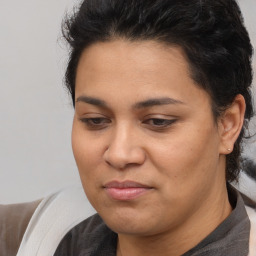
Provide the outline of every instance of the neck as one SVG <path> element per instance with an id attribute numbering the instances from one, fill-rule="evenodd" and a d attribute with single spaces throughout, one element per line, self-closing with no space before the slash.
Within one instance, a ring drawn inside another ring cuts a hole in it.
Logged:
<path id="1" fill-rule="evenodd" d="M 162 256 L 177 256 L 183 254 L 194 247 L 214 230 L 222 222 L 229 216 L 232 210 L 228 199 L 228 195 L 225 183 L 222 190 L 214 190 L 203 206 L 180 226 L 156 235 L 146 236 L 138 236 L 122 234 L 118 234 L 117 256 L 126 256 L 130 255 L 137 256 L 146 255 L 151 256 L 155 255 Z"/>

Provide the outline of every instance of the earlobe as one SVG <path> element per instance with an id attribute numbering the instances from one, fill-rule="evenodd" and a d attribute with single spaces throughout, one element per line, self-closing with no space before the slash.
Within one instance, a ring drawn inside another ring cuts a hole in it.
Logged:
<path id="1" fill-rule="evenodd" d="M 228 107 L 220 118 L 219 123 L 219 132 L 221 141 L 220 144 L 220 154 L 228 154 L 232 152 L 235 142 L 237 139 L 241 131 L 243 125 L 244 117 L 246 106 L 244 98 L 241 94 L 238 94 L 235 98 L 233 102 L 230 107 Z"/>

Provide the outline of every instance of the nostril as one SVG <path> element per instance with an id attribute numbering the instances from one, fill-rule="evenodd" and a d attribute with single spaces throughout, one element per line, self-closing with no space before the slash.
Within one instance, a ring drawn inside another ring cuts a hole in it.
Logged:
<path id="1" fill-rule="evenodd" d="M 145 154 L 143 150 L 139 147 L 135 147 L 123 148 L 121 151 L 120 148 L 110 147 L 106 148 L 105 152 L 103 157 L 105 162 L 116 169 L 122 170 L 127 168 L 130 167 L 135 167 L 140 165 L 144 163 L 145 159 Z"/>
<path id="2" fill-rule="evenodd" d="M 116 169 L 122 171 L 132 168 L 134 168 L 140 166 L 140 164 L 132 163 L 127 163 L 120 165 L 122 164 L 116 165 L 118 164 L 113 164 L 113 162 L 105 161 L 107 164 L 108 165 L 115 168 Z"/>

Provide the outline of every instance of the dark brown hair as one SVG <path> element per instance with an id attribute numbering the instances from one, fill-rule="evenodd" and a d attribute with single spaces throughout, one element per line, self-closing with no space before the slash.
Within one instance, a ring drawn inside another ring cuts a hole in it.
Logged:
<path id="1" fill-rule="evenodd" d="M 251 59 L 253 51 L 247 31 L 244 26 L 240 10 L 235 0 L 127 0 L 84 0 L 76 12 L 70 17 L 66 18 L 63 24 L 63 34 L 70 46 L 70 57 L 66 73 L 66 85 L 71 94 L 75 106 L 75 81 L 78 62 L 84 49 L 94 43 L 108 41 L 121 37 L 131 41 L 142 40 L 154 40 L 169 45 L 179 45 L 184 51 L 188 60 L 192 77 L 198 86 L 206 90 L 211 95 L 213 113 L 215 118 L 219 117 L 227 107 L 231 105 L 236 95 L 241 94 L 245 98 L 246 104 L 245 122 L 239 137 L 234 146 L 233 152 L 227 156 L 226 176 L 228 181 L 236 180 L 240 169 L 241 141 L 244 135 L 247 124 L 253 114 L 252 100 L 250 92 L 252 77 Z"/>

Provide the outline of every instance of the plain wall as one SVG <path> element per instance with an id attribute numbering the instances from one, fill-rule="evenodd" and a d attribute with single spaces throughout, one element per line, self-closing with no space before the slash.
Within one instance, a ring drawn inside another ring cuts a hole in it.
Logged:
<path id="1" fill-rule="evenodd" d="M 79 1 L 72 0 L 16 0 L 8 1 L 0 0 L 1 5 L 0 12 L 0 83 L 1 87 L 0 100 L 0 203 L 10 203 L 28 201 L 40 198 L 62 187 L 80 182 L 75 162 L 73 158 L 70 138 L 73 110 L 70 98 L 63 85 L 63 76 L 66 63 L 67 49 L 60 45 L 60 26 L 63 15 L 66 10 L 70 10 L 73 5 Z M 254 45 L 256 41 L 256 0 L 241 0 L 241 5 Z M 254 157 L 256 153 L 255 143 L 246 151 L 250 157 Z"/>

